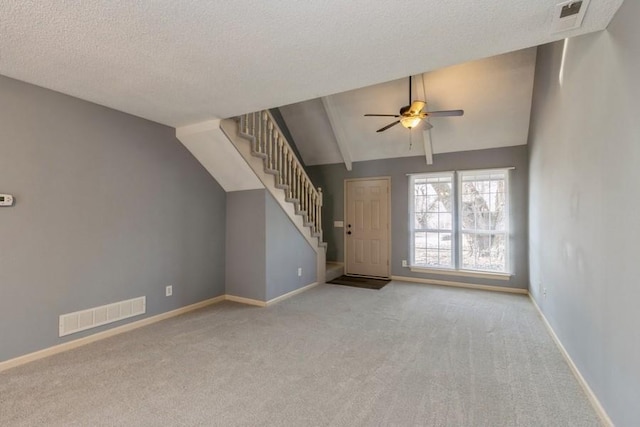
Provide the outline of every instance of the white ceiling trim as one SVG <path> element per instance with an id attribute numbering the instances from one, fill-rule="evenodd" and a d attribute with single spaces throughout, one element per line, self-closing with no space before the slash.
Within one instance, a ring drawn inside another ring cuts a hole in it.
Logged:
<path id="1" fill-rule="evenodd" d="M 422 136 L 424 145 L 425 157 L 427 166 L 428 165 L 432 165 L 433 163 L 433 154 L 431 136 L 431 131 L 432 130 L 428 129 L 422 132 Z"/>
<path id="2" fill-rule="evenodd" d="M 348 171 L 352 171 L 352 159 L 348 144 L 348 140 L 345 133 L 344 126 L 334 102 L 330 97 L 322 97 L 321 100 L 324 107 L 336 141 L 345 166 Z"/>

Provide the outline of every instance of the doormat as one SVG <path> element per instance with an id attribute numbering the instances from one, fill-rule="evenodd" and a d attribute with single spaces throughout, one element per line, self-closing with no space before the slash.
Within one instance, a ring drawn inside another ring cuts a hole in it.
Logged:
<path id="1" fill-rule="evenodd" d="M 376 279 L 363 277 L 359 277 L 347 276 L 344 275 L 325 283 L 334 284 L 361 288 L 372 289 L 378 290 L 383 288 L 387 284 L 392 280 L 384 279 Z"/>

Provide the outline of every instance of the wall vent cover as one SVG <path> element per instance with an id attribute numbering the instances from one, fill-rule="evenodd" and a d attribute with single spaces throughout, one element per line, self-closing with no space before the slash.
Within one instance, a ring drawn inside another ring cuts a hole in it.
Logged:
<path id="1" fill-rule="evenodd" d="M 127 300 L 71 313 L 65 314 L 59 316 L 59 336 L 61 337 L 114 322 L 146 313 L 146 296 L 136 298 Z"/>
<path id="2" fill-rule="evenodd" d="M 554 12 L 552 26 L 552 32 L 556 33 L 559 32 L 567 31 L 579 28 L 582 24 L 589 2 L 589 0 L 575 0 L 571 1 L 567 1 L 557 4 L 554 8 Z"/>

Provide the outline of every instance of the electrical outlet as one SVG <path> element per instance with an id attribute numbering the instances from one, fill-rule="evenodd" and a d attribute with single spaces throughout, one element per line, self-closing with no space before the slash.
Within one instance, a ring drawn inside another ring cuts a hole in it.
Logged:
<path id="1" fill-rule="evenodd" d="M 402 260 L 402 267 L 407 267 L 408 265 L 407 260 Z"/>
<path id="2" fill-rule="evenodd" d="M 299 278 L 300 277 L 302 276 L 302 268 L 298 268 L 297 273 Z"/>
<path id="3" fill-rule="evenodd" d="M 172 296 L 172 285 L 168 285 L 170 286 L 166 286 L 165 291 L 165 296 Z"/>

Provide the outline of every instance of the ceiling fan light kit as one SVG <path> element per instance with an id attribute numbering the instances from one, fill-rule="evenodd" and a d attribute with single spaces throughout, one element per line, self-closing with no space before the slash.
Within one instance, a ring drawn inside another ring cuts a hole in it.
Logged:
<path id="1" fill-rule="evenodd" d="M 419 125 L 422 120 L 430 116 L 437 117 L 443 117 L 462 116 L 465 112 L 462 110 L 449 110 L 428 112 L 422 111 L 426 105 L 426 102 L 422 101 L 411 101 L 411 83 L 412 77 L 409 75 L 409 105 L 405 106 L 400 109 L 399 114 L 364 114 L 368 117 L 374 116 L 381 117 L 394 117 L 399 119 L 377 130 L 377 132 L 382 132 L 400 123 L 404 127 L 408 129 L 412 129 Z M 432 128 L 431 124 L 425 121 L 425 128 L 428 129 Z"/>
<path id="2" fill-rule="evenodd" d="M 411 129 L 415 127 L 420 123 L 421 119 L 420 117 L 412 116 L 408 116 L 400 118 L 400 122 L 405 128 L 410 129 Z"/>

